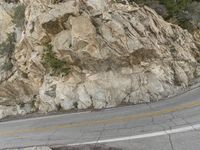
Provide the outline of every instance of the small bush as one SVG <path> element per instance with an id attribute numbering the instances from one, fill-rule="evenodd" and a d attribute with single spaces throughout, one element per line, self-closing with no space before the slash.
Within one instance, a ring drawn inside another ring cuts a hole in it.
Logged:
<path id="1" fill-rule="evenodd" d="M 165 1 L 160 0 L 160 3 L 165 5 L 167 8 L 170 16 L 168 17 L 176 17 L 176 15 L 185 9 L 188 5 L 189 4 L 193 1 L 191 0 L 177 0 L 179 1 L 171 0 L 163 0 Z"/>
<path id="2" fill-rule="evenodd" d="M 7 34 L 7 40 L 4 42 L 0 44 L 0 54 L 3 55 L 11 55 L 15 49 L 15 44 L 16 40 L 15 36 L 16 37 L 15 33 L 11 33 Z"/>
<path id="3" fill-rule="evenodd" d="M 193 0 L 128 0 L 131 2 L 133 1 L 140 4 L 144 4 L 149 6 L 150 7 L 154 9 L 153 5 L 155 4 L 153 3 L 158 3 L 164 8 L 160 8 L 164 10 L 161 11 L 165 11 L 165 7 L 167 10 L 168 15 L 167 17 L 165 15 L 162 17 L 166 17 L 166 20 L 167 19 L 174 17 L 176 17 L 177 14 L 185 9 Z"/>
<path id="4" fill-rule="evenodd" d="M 13 66 L 12 62 L 10 61 L 12 60 L 7 60 L 9 61 L 6 61 L 3 65 L 2 69 L 6 71 L 8 71 L 12 70 Z"/>
<path id="5" fill-rule="evenodd" d="M 5 0 L 6 3 L 18 3 L 20 1 L 18 0 Z"/>
<path id="6" fill-rule="evenodd" d="M 178 14 L 177 16 L 178 22 L 179 20 L 179 25 L 184 28 L 189 30 L 191 32 L 196 31 L 194 30 L 200 29 L 200 2 L 193 2 L 189 5 L 188 5 L 184 12 Z"/>
<path id="7" fill-rule="evenodd" d="M 75 109 L 78 109 L 78 102 L 74 102 L 73 105 Z"/>
<path id="8" fill-rule="evenodd" d="M 15 44 L 16 40 L 15 37 L 15 33 L 10 33 L 9 35 L 8 33 L 7 39 L 6 41 L 0 44 L 0 55 L 2 55 L 6 57 L 6 60 L 3 65 L 2 69 L 6 70 L 7 71 L 11 70 L 13 67 L 13 65 L 11 61 L 12 55 L 15 49 Z"/>
<path id="9" fill-rule="evenodd" d="M 152 8 L 166 20 L 177 24 L 183 28 L 188 30 L 188 31 L 192 33 L 198 29 L 200 29 L 200 0 L 127 0 L 130 2 L 135 2 L 139 4 L 146 5 Z"/>
<path id="10" fill-rule="evenodd" d="M 24 26 L 25 18 L 25 12 L 26 6 L 22 4 L 21 4 L 17 6 L 14 11 L 13 22 L 15 25 L 16 23 L 16 27 L 23 27 Z"/>
<path id="11" fill-rule="evenodd" d="M 49 44 L 44 48 L 43 63 L 47 68 L 50 68 L 50 70 L 52 73 L 52 75 L 58 75 L 62 74 L 65 75 L 69 74 L 70 70 L 70 69 L 66 61 L 65 60 L 61 60 L 57 58 L 55 52 L 53 52 L 52 47 L 53 49 L 52 45 Z"/>

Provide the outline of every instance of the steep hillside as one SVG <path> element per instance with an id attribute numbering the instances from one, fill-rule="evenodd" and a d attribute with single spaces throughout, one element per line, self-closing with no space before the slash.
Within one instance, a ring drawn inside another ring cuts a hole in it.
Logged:
<path id="1" fill-rule="evenodd" d="M 23 0 L 5 1 L 1 0 L 0 3 L 0 60 L 1 64 L 0 71 L 0 118 L 10 115 L 23 114 L 37 111 L 46 112 L 57 110 L 62 110 L 95 108 L 97 109 L 116 106 L 123 103 L 132 104 L 154 101 L 176 94 L 188 87 L 189 83 L 200 75 L 199 54 L 198 43 L 188 31 L 184 30 L 178 26 L 167 22 L 153 10 L 146 6 L 139 6 L 134 3 L 130 5 L 127 3 L 117 3 L 112 0 Z"/>

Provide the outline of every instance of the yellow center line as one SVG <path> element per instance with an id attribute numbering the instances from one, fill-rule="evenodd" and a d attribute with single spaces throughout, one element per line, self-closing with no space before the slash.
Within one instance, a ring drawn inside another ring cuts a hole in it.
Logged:
<path id="1" fill-rule="evenodd" d="M 196 102 L 192 102 L 184 104 L 183 104 L 170 108 L 162 109 L 162 110 L 146 112 L 132 115 L 122 116 L 117 117 L 113 117 L 109 119 L 93 120 L 85 121 L 74 123 L 62 124 L 54 125 L 46 127 L 42 127 L 34 128 L 23 129 L 11 131 L 2 131 L 0 132 L 0 136 L 11 136 L 19 134 L 41 132 L 53 131 L 54 130 L 66 128 L 71 128 L 84 127 L 97 125 L 106 124 L 125 123 L 131 122 L 132 121 L 146 118 L 150 117 L 154 117 L 163 115 L 183 110 L 188 109 L 195 107 L 200 106 L 200 101 L 194 101 Z"/>

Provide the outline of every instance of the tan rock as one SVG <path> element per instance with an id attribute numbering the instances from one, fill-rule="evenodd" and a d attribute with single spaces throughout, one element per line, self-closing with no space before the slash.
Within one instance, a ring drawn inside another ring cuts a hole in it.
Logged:
<path id="1" fill-rule="evenodd" d="M 37 110 L 44 112 L 54 111 L 62 109 L 64 110 L 77 109 L 113 107 L 123 103 L 132 103 L 134 104 L 159 100 L 173 94 L 188 86 L 191 81 L 200 75 L 199 59 L 200 54 L 197 42 L 191 34 L 177 26 L 166 22 L 154 11 L 146 6 L 140 7 L 135 4 L 132 5 L 119 3 L 115 3 L 110 0 L 72 0 L 60 2 L 39 0 L 35 1 L 20 1 L 26 5 L 26 25 L 24 31 L 16 30 L 19 39 L 17 40 L 16 49 L 12 56 L 14 65 L 13 71 L 7 72 L 0 69 L 0 106 L 0 118 L 9 115 L 23 114 Z M 42 58 L 44 53 L 43 49 L 47 44 L 51 44 L 56 58 L 67 62 L 71 68 L 71 72 L 66 76 L 61 75 L 52 76 L 48 70 L 44 67 Z M 3 30 L 0 31 L 3 38 L 0 42 L 6 39 L 6 34 L 13 30 L 11 19 L 6 11 L 0 6 L 0 19 L 5 20 L 0 26 Z M 8 4 L 5 4 L 10 13 L 12 6 Z M 0 60 L 1 64 L 5 59 L 3 56 Z M 10 107 L 5 106 L 9 103 Z"/>

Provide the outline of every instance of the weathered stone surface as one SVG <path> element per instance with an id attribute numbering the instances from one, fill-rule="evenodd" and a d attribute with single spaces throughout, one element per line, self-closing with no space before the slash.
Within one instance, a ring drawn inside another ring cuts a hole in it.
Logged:
<path id="1" fill-rule="evenodd" d="M 193 79 L 197 78 L 200 74 L 198 36 L 194 39 L 190 33 L 182 29 L 178 26 L 165 22 L 156 12 L 146 6 L 140 7 L 135 4 L 131 5 L 127 4 L 115 3 L 105 0 L 68 0 L 60 2 L 56 4 L 41 0 L 37 1 L 20 1 L 26 5 L 26 24 L 24 34 L 16 44 L 16 48 L 13 58 L 15 59 L 14 68 L 15 72 L 9 73 L 2 71 L 0 78 L 5 79 L 0 85 L 0 103 L 2 112 L 0 118 L 6 116 L 5 109 L 12 110 L 7 115 L 21 114 L 38 110 L 42 112 L 46 112 L 63 109 L 64 110 L 77 109 L 114 107 L 122 103 L 131 103 L 135 104 L 145 102 L 156 101 L 174 94 L 181 90 L 186 88 Z M 71 68 L 71 72 L 66 76 L 52 76 L 44 66 L 42 62 L 43 53 L 43 49 L 47 43 L 53 45 L 53 50 L 58 58 L 66 60 L 69 64 Z M 9 32 L 13 30 L 13 24 L 7 19 L 8 15 L 0 6 L 0 18 L 6 22 L 0 24 L 1 31 L 1 35 L 5 35 Z M 11 109 L 22 104 L 27 104 L 19 108 L 24 111 L 14 111 Z M 1 3 L 8 9 L 14 4 Z M 6 36 L 2 36 L 3 38 L 0 42 L 6 39 Z"/>

